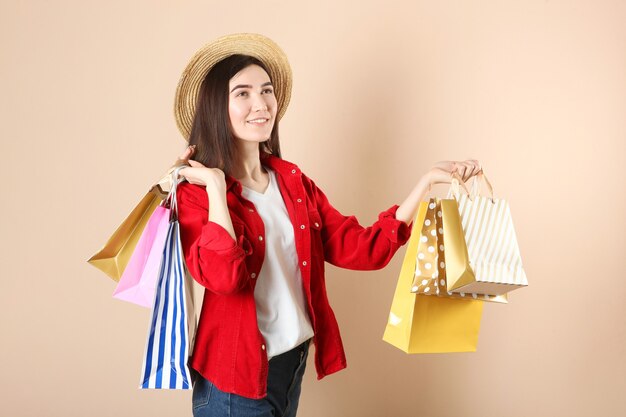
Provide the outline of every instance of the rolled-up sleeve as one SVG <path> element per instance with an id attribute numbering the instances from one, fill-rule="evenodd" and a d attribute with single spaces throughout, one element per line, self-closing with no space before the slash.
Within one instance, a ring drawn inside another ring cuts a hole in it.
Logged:
<path id="1" fill-rule="evenodd" d="M 193 278 L 202 285 L 211 291 L 223 294 L 233 293 L 241 289 L 248 280 L 245 258 L 248 251 L 247 243 L 242 235 L 236 240 L 219 224 L 208 220 L 208 200 L 206 205 L 200 204 L 186 186 L 179 186 L 177 194 L 178 217 L 180 228 L 181 242 L 187 267 Z"/>
<path id="2" fill-rule="evenodd" d="M 411 233 L 410 223 L 408 226 L 404 221 L 395 218 L 396 211 L 400 207 L 397 205 L 393 205 L 393 206 L 379 214 L 378 219 L 381 228 L 383 232 L 391 242 L 398 244 L 401 246 L 405 244 L 410 237 Z"/>
<path id="3" fill-rule="evenodd" d="M 234 259 L 243 255 L 243 253 L 238 246 L 236 241 L 230 236 L 229 232 L 218 223 L 207 221 L 203 227 L 199 237 L 198 244 L 199 247 L 205 250 L 209 250 L 214 252 Z"/>
<path id="4" fill-rule="evenodd" d="M 332 206 L 323 191 L 312 182 L 317 206 L 322 222 L 322 237 L 325 260 L 333 265 L 344 268 L 356 270 L 373 270 L 380 269 L 387 265 L 399 248 L 407 242 L 411 233 L 411 225 L 395 218 L 395 214 L 399 206 L 394 205 L 380 213 L 376 222 L 367 227 L 362 226 L 354 216 L 345 216 Z"/>

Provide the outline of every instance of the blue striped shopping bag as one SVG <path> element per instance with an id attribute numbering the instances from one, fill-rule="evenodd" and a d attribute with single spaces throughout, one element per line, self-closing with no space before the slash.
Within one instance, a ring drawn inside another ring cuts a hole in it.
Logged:
<path id="1" fill-rule="evenodd" d="M 191 346 L 190 327 L 189 321 L 194 318 L 194 311 L 192 303 L 193 297 L 188 294 L 189 287 L 186 281 L 186 272 L 180 237 L 179 223 L 177 218 L 176 195 L 177 178 L 180 167 L 173 172 L 172 188 L 166 200 L 170 208 L 170 218 L 169 227 L 162 254 L 150 324 L 143 361 L 140 389 L 191 389 L 192 385 L 187 362 Z"/>

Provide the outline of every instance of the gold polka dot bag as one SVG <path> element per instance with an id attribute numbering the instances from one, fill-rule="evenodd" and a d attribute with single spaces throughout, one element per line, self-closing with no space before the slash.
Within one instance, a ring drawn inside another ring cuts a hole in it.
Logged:
<path id="1" fill-rule="evenodd" d="M 446 260 L 446 240 L 455 251 L 450 251 L 453 257 L 455 253 L 467 251 L 462 230 L 448 228 L 448 237 L 444 230 L 444 216 L 442 207 L 442 200 L 432 198 L 427 202 L 422 203 L 425 207 L 425 217 L 420 230 L 417 250 L 416 263 L 413 282 L 411 288 L 411 292 L 426 295 L 432 295 L 441 297 L 478 299 L 492 302 L 507 303 L 507 295 L 495 295 L 449 291 L 447 287 L 448 279 Z M 455 283 L 461 275 L 470 269 L 467 257 L 457 256 L 449 260 L 456 265 L 452 273 L 457 274 L 450 277 Z M 458 208 L 455 214 L 456 200 L 444 200 L 443 203 L 446 207 L 446 220 L 451 221 L 456 216 L 458 225 Z"/>

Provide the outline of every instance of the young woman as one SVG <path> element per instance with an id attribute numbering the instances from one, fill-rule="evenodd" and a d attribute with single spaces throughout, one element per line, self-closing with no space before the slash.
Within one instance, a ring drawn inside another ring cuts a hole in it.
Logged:
<path id="1" fill-rule="evenodd" d="M 195 416 L 295 416 L 310 343 L 315 345 L 315 363 L 318 379 L 345 368 L 346 361 L 338 326 L 327 298 L 323 262 L 355 270 L 382 269 L 410 236 L 410 225 L 420 201 L 432 184 L 449 183 L 454 171 L 466 180 L 481 170 L 477 160 L 440 162 L 423 175 L 403 203 L 382 211 L 374 225 L 363 227 L 354 216 L 345 216 L 332 206 L 321 189 L 294 164 L 281 157 L 277 123 L 286 110 L 291 90 L 291 71 L 284 53 L 268 38 L 254 34 L 236 34 L 220 38 L 198 51 L 183 73 L 177 90 L 175 112 L 179 128 L 190 145 L 175 164 L 189 164 L 179 172 L 187 180 L 179 186 L 177 194 L 182 245 L 187 266 L 194 279 L 206 288 L 190 365 L 194 370 L 193 409 Z"/>

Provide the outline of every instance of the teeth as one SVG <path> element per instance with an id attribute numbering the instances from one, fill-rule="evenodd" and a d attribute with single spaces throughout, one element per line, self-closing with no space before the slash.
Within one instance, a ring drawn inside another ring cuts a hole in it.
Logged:
<path id="1" fill-rule="evenodd" d="M 249 123 L 263 123 L 269 120 L 267 119 L 257 119 L 249 121 Z"/>

